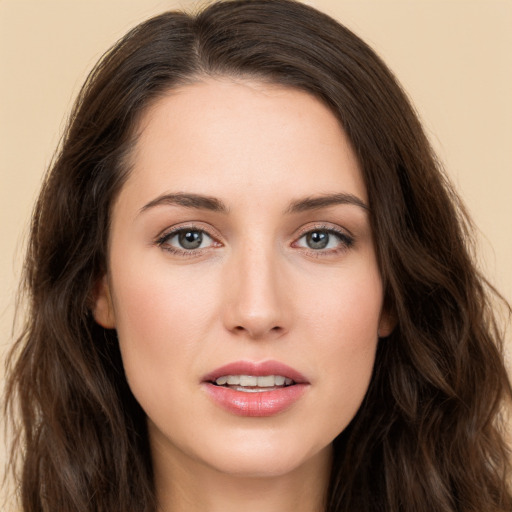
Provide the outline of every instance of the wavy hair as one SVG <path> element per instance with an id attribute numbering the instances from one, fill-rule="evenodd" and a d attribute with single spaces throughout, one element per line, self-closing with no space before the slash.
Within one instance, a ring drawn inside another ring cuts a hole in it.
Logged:
<path id="1" fill-rule="evenodd" d="M 27 297 L 26 323 L 9 357 L 5 411 L 13 420 L 15 436 L 11 459 L 24 512 L 97 512 L 156 511 L 156 504 L 144 413 L 132 395 L 125 378 L 115 332 L 100 328 L 90 313 L 95 286 L 105 269 L 111 206 L 130 171 L 126 161 L 133 146 L 137 121 L 149 105 L 170 89 L 211 76 L 249 77 L 306 91 L 325 103 L 340 121 L 358 156 L 368 193 L 377 256 L 384 283 L 386 305 L 396 315 L 397 327 L 388 338 L 380 340 L 372 380 L 363 404 L 350 425 L 334 440 L 334 459 L 326 512 L 511 512 L 512 496 L 507 481 L 512 470 L 504 426 L 512 394 L 502 355 L 503 338 L 493 310 L 495 293 L 474 265 L 470 221 L 443 173 L 410 103 L 390 71 L 365 43 L 336 21 L 306 5 L 289 0 L 240 0 L 214 3 L 195 15 L 169 11 L 138 25 L 108 51 L 89 76 L 78 97 L 60 147 L 47 174 L 34 211 L 22 285 Z"/>

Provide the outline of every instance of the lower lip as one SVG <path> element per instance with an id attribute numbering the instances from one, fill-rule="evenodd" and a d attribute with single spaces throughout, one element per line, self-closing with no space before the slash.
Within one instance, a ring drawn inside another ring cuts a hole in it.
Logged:
<path id="1" fill-rule="evenodd" d="M 215 403 L 219 405 L 227 411 L 239 416 L 256 417 L 265 417 L 275 415 L 286 410 L 299 400 L 306 390 L 308 384 L 296 384 L 271 391 L 251 392 L 236 391 L 230 388 L 215 385 L 207 382 L 205 386 L 208 393 Z"/>

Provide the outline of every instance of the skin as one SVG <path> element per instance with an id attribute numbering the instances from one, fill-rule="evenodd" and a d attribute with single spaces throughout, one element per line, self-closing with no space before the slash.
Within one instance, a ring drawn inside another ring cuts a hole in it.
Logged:
<path id="1" fill-rule="evenodd" d="M 358 161 L 342 128 L 328 108 L 307 93 L 262 83 L 209 78 L 169 92 L 146 112 L 139 125 L 139 136 L 132 157 L 132 171 L 113 208 L 107 273 L 99 285 L 94 315 L 102 326 L 117 329 L 126 375 L 132 391 L 147 414 L 157 493 L 162 511 L 321 511 L 329 477 L 332 441 L 354 417 L 368 388 L 379 335 L 387 336 L 394 325 L 383 309 L 383 293 L 367 209 L 359 204 L 332 204 L 290 212 L 291 203 L 332 194 L 344 194 L 369 204 Z M 227 363 L 243 360 L 259 362 L 271 359 L 283 362 L 307 376 L 308 386 L 303 396 L 288 409 L 271 417 L 255 418 L 237 416 L 215 404 L 201 385 L 202 376 Z M 226 206 L 226 211 L 213 211 L 205 207 L 156 202 L 163 194 L 196 194 L 216 198 Z M 180 228 L 205 232 L 200 248 L 183 252 L 177 235 L 166 237 L 170 230 Z M 330 238 L 326 249 L 311 248 L 306 233 L 314 231 Z"/>

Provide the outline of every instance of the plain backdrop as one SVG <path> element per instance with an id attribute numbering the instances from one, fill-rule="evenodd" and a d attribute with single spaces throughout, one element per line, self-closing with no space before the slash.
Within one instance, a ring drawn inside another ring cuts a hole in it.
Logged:
<path id="1" fill-rule="evenodd" d="M 306 2 L 334 16 L 366 40 L 393 70 L 409 94 L 442 161 L 472 215 L 478 229 L 480 262 L 485 273 L 508 300 L 512 300 L 512 99 L 512 0 L 318 0 Z M 197 7 L 202 2 L 150 0 L 0 0 L 0 361 L 11 343 L 15 293 L 20 273 L 23 250 L 31 211 L 44 172 L 58 143 L 72 102 L 87 74 L 102 53 L 130 28 L 146 18 L 168 9 Z M 4 371 L 0 369 L 0 390 Z M 0 465 L 4 450 L 0 446 Z"/>

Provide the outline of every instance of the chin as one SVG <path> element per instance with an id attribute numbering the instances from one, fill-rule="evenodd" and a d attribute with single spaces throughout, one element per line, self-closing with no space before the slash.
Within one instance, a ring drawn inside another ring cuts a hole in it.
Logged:
<path id="1" fill-rule="evenodd" d="M 262 434 L 258 439 L 233 441 L 217 444 L 214 450 L 210 449 L 201 453 L 196 453 L 196 457 L 210 467 L 223 474 L 247 478 L 272 478 L 279 477 L 294 473 L 315 460 L 325 457 L 330 458 L 332 442 L 325 446 L 310 445 L 303 439 L 296 437 L 292 439 L 288 436 L 269 437 Z"/>

